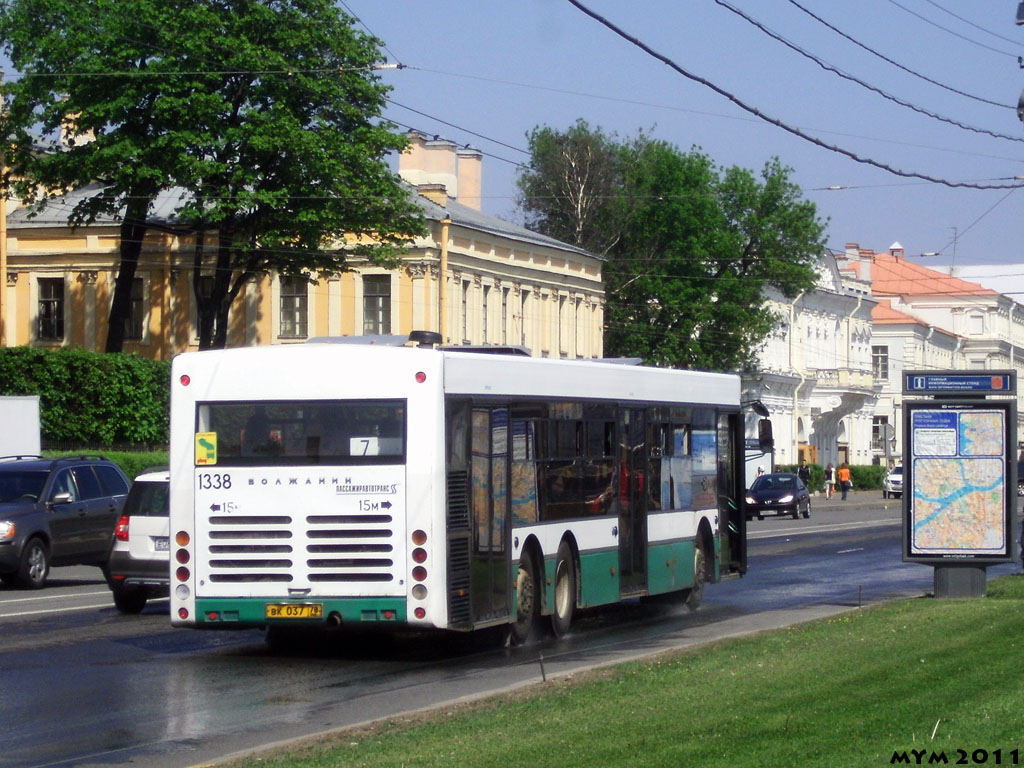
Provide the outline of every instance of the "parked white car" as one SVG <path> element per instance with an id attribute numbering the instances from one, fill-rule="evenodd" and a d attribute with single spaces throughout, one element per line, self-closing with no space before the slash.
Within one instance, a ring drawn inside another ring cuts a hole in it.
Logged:
<path id="1" fill-rule="evenodd" d="M 883 482 L 883 498 L 898 498 L 902 497 L 903 489 L 903 480 L 904 478 L 902 465 L 895 465 L 887 474 Z"/>

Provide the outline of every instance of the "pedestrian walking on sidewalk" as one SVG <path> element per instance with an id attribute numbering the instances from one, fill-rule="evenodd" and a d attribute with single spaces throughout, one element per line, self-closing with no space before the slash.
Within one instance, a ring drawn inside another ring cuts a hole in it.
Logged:
<path id="1" fill-rule="evenodd" d="M 811 473 L 806 459 L 804 459 L 797 471 L 798 477 L 810 491 L 810 485 Z"/>
<path id="2" fill-rule="evenodd" d="M 838 477 L 842 495 L 842 500 L 846 501 L 848 492 L 852 487 L 852 481 L 851 472 L 847 464 L 843 462 L 838 471 Z"/>
<path id="3" fill-rule="evenodd" d="M 827 500 L 831 499 L 835 489 L 836 476 L 835 469 L 832 463 L 829 462 L 824 471 L 825 495 Z"/>

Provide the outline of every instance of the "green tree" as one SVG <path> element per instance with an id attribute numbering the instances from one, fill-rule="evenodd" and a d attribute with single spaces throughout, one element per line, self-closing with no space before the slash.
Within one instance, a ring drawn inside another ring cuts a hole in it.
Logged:
<path id="1" fill-rule="evenodd" d="M 734 370 L 749 362 L 758 346 L 777 323 L 765 301 L 765 290 L 771 286 L 789 298 L 814 287 L 815 264 L 823 250 L 824 227 L 812 203 L 800 199 L 800 189 L 789 180 L 791 171 L 775 159 L 766 163 L 759 177 L 737 166 L 722 170 L 707 156 L 697 151 L 683 152 L 667 142 L 653 140 L 643 134 L 629 141 L 615 141 L 601 134 L 590 145 L 603 147 L 619 171 L 617 189 L 604 197 L 596 233 L 573 241 L 577 243 L 612 241 L 604 271 L 607 302 L 605 347 L 608 354 L 641 357 L 646 363 L 668 367 Z M 532 197 L 530 225 L 547 234 L 565 239 L 575 224 L 565 224 L 565 201 Z M 534 163 L 518 180 L 522 195 L 544 187 L 533 177 L 548 167 Z M 557 146 L 567 135 L 546 130 L 545 140 Z M 549 205 L 555 211 L 550 219 L 543 213 Z"/>
<path id="2" fill-rule="evenodd" d="M 547 126 L 536 128 L 527 135 L 531 153 L 529 170 L 520 174 L 517 181 L 519 189 L 518 203 L 525 213 L 527 227 L 603 256 L 618 242 L 617 217 L 611 215 L 622 188 L 624 155 L 614 136 L 605 135 L 600 129 L 593 130 L 581 118 L 563 134 Z"/>
<path id="3" fill-rule="evenodd" d="M 75 208 L 71 223 L 85 225 L 102 213 L 123 216 L 121 261 L 110 321 L 107 351 L 119 350 L 139 251 L 158 194 L 177 193 L 176 223 L 197 234 L 192 265 L 202 348 L 225 345 L 230 304 L 249 280 L 273 270 L 290 275 L 343 271 L 352 253 L 388 265 L 411 237 L 424 231 L 421 214 L 384 159 L 387 153 L 404 148 L 405 140 L 379 119 L 387 91 L 373 70 L 381 61 L 378 41 L 353 30 L 352 21 L 327 0 L 90 0 L 87 8 L 61 0 L 11 0 L 0 12 L 0 40 L 22 77 L 7 89 L 5 131 L 15 147 L 8 178 L 24 194 L 37 185 L 53 193 L 99 181 L 103 191 Z M 33 131 L 50 135 L 70 125 L 66 149 L 39 153 Z"/>

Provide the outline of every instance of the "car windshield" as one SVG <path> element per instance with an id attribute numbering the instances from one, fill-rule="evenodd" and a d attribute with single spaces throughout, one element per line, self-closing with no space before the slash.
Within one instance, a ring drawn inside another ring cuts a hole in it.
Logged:
<path id="1" fill-rule="evenodd" d="M 756 479 L 750 490 L 756 491 L 775 490 L 791 490 L 795 489 L 795 476 L 789 475 L 764 475 Z"/>
<path id="2" fill-rule="evenodd" d="M 0 473 L 0 503 L 14 503 L 28 501 L 37 501 L 41 493 L 48 475 L 47 471 L 10 471 Z"/>

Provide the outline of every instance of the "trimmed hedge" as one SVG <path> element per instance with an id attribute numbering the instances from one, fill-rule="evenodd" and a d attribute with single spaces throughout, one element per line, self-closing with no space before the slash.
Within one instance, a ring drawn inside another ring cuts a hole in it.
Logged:
<path id="1" fill-rule="evenodd" d="M 870 489 L 881 490 L 886 471 L 885 467 L 881 465 L 850 465 L 853 489 Z M 813 492 L 822 490 L 824 486 L 824 468 L 818 464 L 808 464 L 811 471 L 811 482 L 809 490 Z M 799 465 L 780 465 L 776 465 L 776 471 L 796 473 Z M 839 467 L 835 467 L 837 474 Z"/>
<path id="2" fill-rule="evenodd" d="M 169 416 L 170 362 L 153 361 L 126 353 L 111 354 L 91 352 L 79 349 L 51 349 L 23 347 L 0 349 L 0 395 L 39 395 L 43 443 L 52 446 L 143 446 L 164 447 L 168 444 Z"/>

